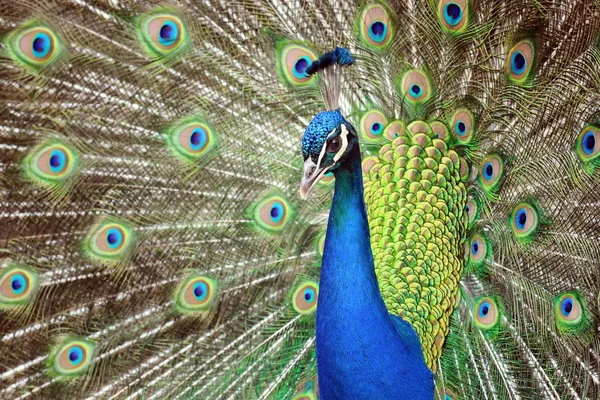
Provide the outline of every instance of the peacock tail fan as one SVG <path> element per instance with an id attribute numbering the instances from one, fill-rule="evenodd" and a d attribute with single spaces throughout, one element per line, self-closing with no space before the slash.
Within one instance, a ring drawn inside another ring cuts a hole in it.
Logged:
<path id="1" fill-rule="evenodd" d="M 361 142 L 366 201 L 377 278 L 388 311 L 408 321 L 419 336 L 428 367 L 435 372 L 436 399 L 593 398 L 600 396 L 600 243 L 600 136 L 600 15 L 599 5 L 592 1 L 565 1 L 383 0 L 292 2 L 277 0 L 210 1 L 66 0 L 16 0 L 0 5 L 0 398 L 95 398 L 318 399 L 314 328 L 319 292 L 319 273 L 334 177 L 326 176 L 309 201 L 300 202 L 297 189 L 302 173 L 300 138 L 311 118 L 326 107 L 319 91 L 320 77 L 305 72 L 322 53 L 343 46 L 357 59 L 354 67 L 345 69 L 339 97 L 340 112 L 354 125 Z"/>

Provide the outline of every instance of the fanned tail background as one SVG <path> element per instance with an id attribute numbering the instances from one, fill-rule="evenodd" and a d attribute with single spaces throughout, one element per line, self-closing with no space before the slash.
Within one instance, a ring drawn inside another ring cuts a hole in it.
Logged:
<path id="1" fill-rule="evenodd" d="M 327 176 L 307 202 L 297 196 L 302 166 L 300 139 L 311 118 L 324 109 L 317 78 L 303 75 L 308 62 L 337 46 L 348 48 L 358 61 L 345 71 L 340 108 L 360 133 L 365 158 L 394 140 L 393 130 L 423 129 L 446 141 L 469 165 L 462 173 L 470 197 L 464 215 L 464 249 L 457 255 L 464 264 L 454 311 L 437 343 L 442 357 L 430 359 L 436 374 L 436 398 L 471 399 L 599 398 L 600 394 L 600 243 L 600 47 L 600 5 L 584 1 L 455 1 L 461 16 L 444 1 L 359 2 L 347 1 L 246 1 L 20 0 L 0 4 L 0 311 L 0 398 L 286 399 L 318 397 L 314 329 L 321 252 L 334 178 Z M 167 21 L 169 29 L 157 31 L 155 25 Z M 435 334 L 416 328 L 422 339 Z"/>

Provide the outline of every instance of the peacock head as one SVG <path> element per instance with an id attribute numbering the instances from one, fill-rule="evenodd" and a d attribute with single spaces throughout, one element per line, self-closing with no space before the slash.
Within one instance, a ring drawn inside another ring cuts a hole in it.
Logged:
<path id="1" fill-rule="evenodd" d="M 320 179 L 328 172 L 334 172 L 344 163 L 349 153 L 359 144 L 356 132 L 352 125 L 346 121 L 339 110 L 332 111 L 324 111 L 315 116 L 306 129 L 302 141 L 302 148 L 304 160 L 303 175 L 300 187 L 300 197 L 307 200 L 309 192 Z"/>

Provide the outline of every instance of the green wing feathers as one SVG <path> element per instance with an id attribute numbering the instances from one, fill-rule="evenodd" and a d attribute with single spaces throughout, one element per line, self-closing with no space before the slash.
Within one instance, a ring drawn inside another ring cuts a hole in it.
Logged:
<path id="1" fill-rule="evenodd" d="M 301 202 L 297 193 L 302 169 L 300 138 L 311 118 L 324 109 L 317 76 L 308 78 L 303 72 L 317 56 L 337 46 L 350 49 L 357 64 L 344 70 L 339 107 L 360 135 L 366 199 L 377 278 L 388 311 L 409 321 L 419 336 L 428 366 L 435 372 L 437 399 L 598 398 L 600 391 L 600 240 L 600 7 L 592 1 L 339 1 L 293 2 L 270 0 L 181 2 L 22 0 L 0 4 L 0 398 L 97 398 L 318 399 L 314 332 L 319 293 L 319 271 L 334 177 L 326 175 L 309 201 Z"/>

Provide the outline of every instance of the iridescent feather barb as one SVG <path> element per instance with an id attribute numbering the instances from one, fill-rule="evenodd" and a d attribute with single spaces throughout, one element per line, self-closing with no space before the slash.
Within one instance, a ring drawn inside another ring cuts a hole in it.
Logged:
<path id="1" fill-rule="evenodd" d="M 360 140 L 367 207 L 378 281 L 388 311 L 402 316 L 417 333 L 430 370 L 435 372 L 435 399 L 599 398 L 600 232 L 600 62 L 600 11 L 595 1 L 548 1 L 399 0 L 294 2 L 270 0 L 164 2 L 64 0 L 19 0 L 0 3 L 0 398 L 104 398 L 317 399 L 323 392 L 316 378 L 315 321 L 324 293 L 320 277 L 329 207 L 336 178 L 326 172 L 307 202 L 296 194 L 302 170 L 301 137 L 313 117 L 325 109 L 338 111 Z M 338 65 L 310 74 L 328 63 L 351 64 L 346 52 L 356 60 L 351 69 Z M 360 295 L 365 285 L 351 286 Z"/>

